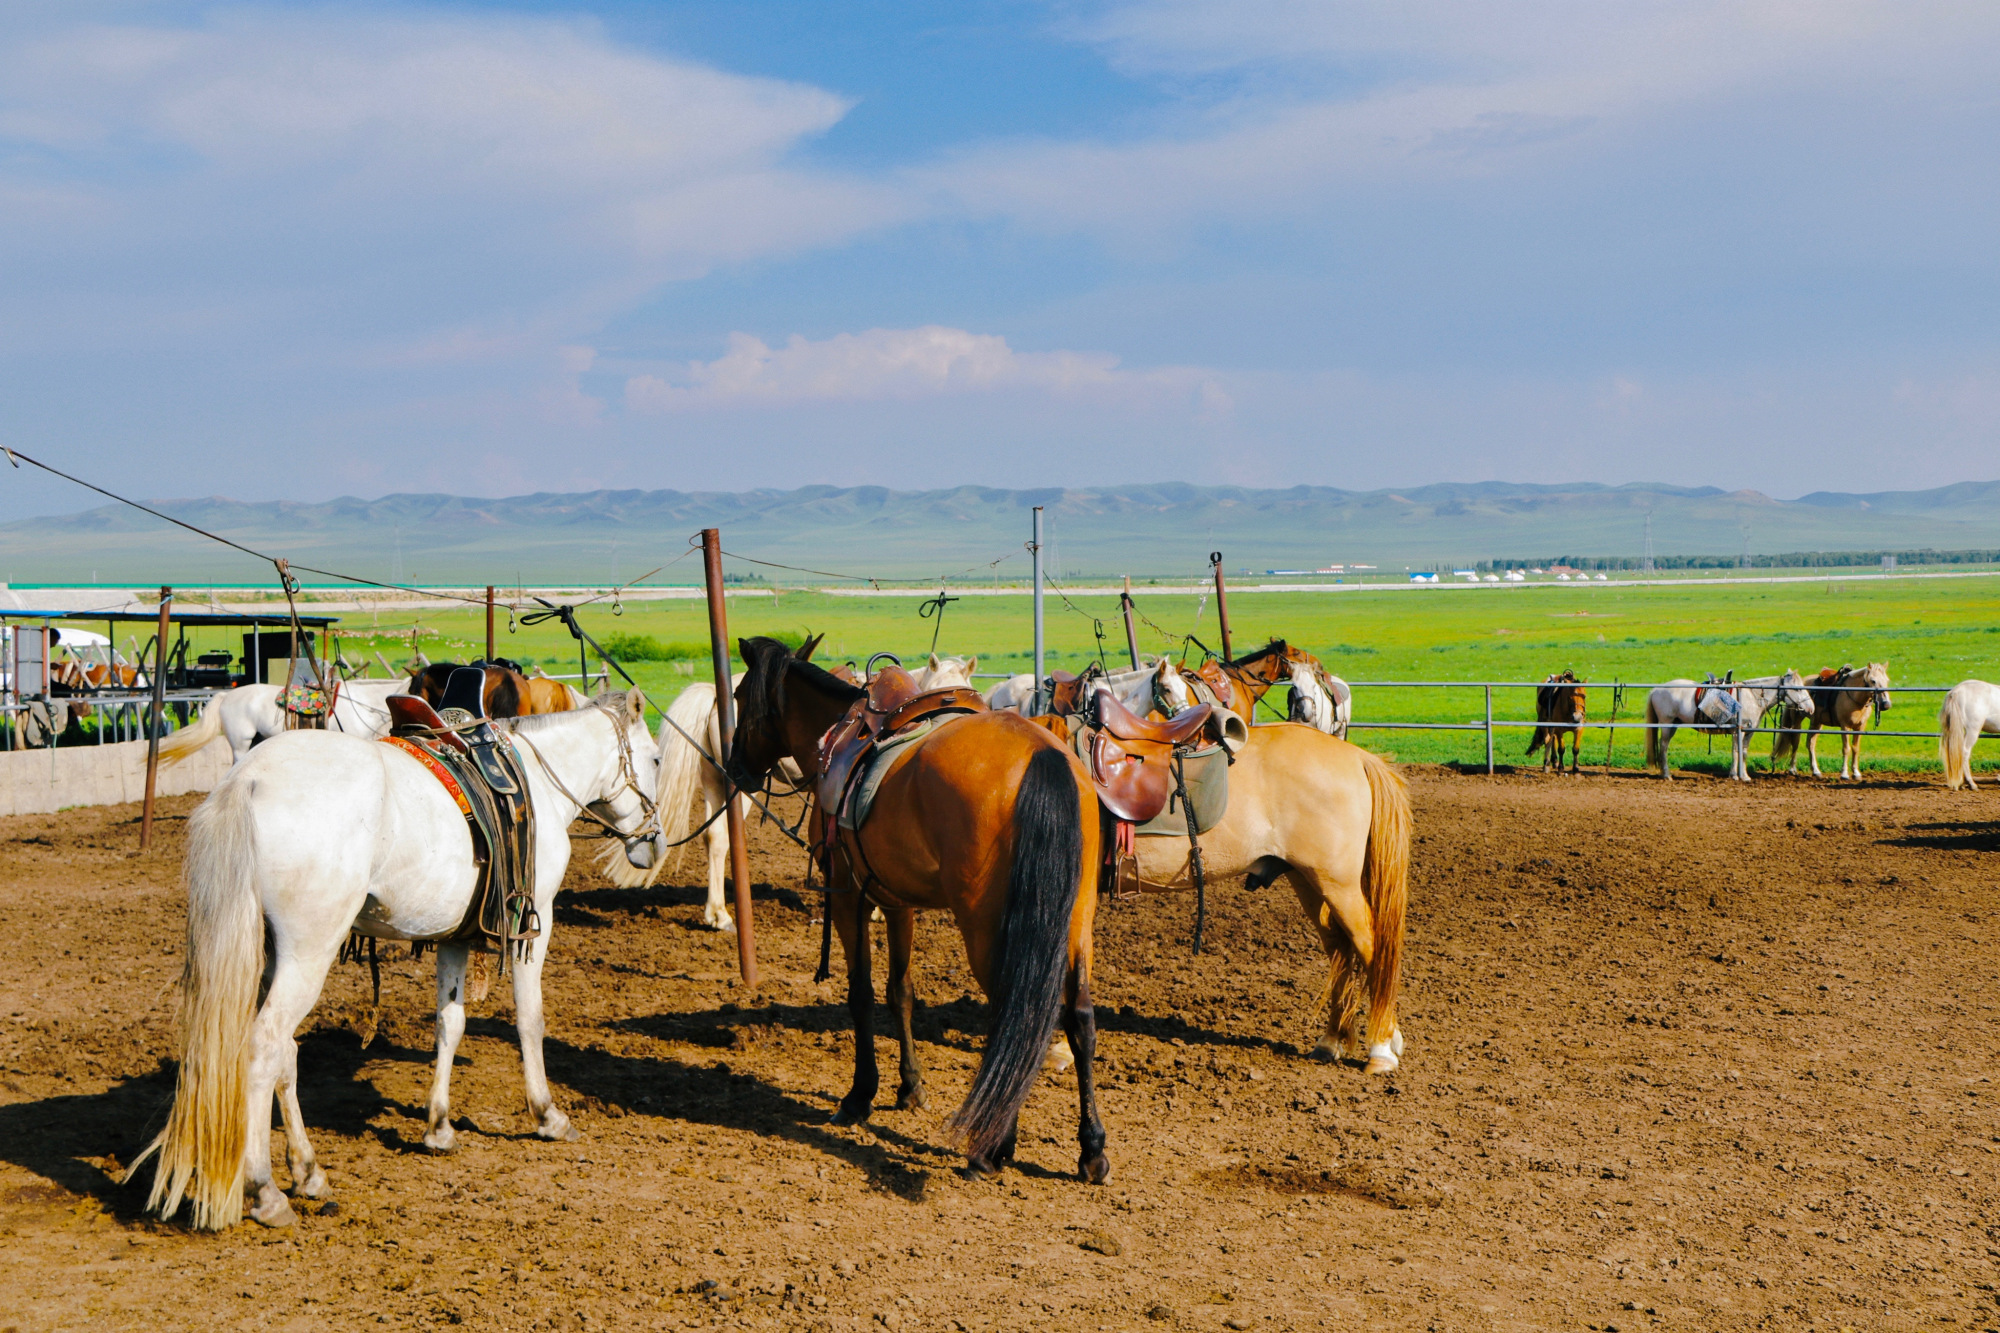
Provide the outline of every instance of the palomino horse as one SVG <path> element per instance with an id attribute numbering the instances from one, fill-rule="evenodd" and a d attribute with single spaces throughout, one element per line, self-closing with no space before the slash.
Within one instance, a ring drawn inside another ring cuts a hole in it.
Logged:
<path id="1" fill-rule="evenodd" d="M 1677 680 L 1650 691 L 1646 711 L 1646 763 L 1658 763 L 1662 778 L 1671 780 L 1668 747 L 1677 728 L 1688 725 L 1709 733 L 1728 733 L 1731 737 L 1731 778 L 1749 783 L 1748 742 L 1765 712 L 1781 702 L 1786 706 L 1781 716 L 1790 717 L 1795 709 L 1801 717 L 1811 714 L 1815 702 L 1800 674 L 1790 668 L 1781 676 L 1757 678 L 1739 682 L 1725 681 L 1698 685 L 1690 680 Z M 1735 695 L 1735 723 L 1716 724 L 1700 710 L 1701 695 L 1709 690 Z"/>
<path id="2" fill-rule="evenodd" d="M 1060 1018 L 1078 1058 L 1080 1175 L 1096 1183 L 1110 1175 L 1091 1068 L 1095 1037 L 1090 981 L 1100 828 L 1096 795 L 1078 761 L 1046 730 L 1009 711 L 950 715 L 891 756 L 860 831 L 836 830 L 838 871 L 826 906 L 848 959 L 848 1002 L 855 1026 L 855 1076 L 834 1117 L 837 1124 L 866 1120 L 879 1085 L 873 1037 L 872 949 L 864 924 L 868 899 L 882 906 L 890 945 L 889 993 L 903 1049 L 897 1107 L 920 1107 L 924 1099 L 910 1031 L 914 993 L 909 974 L 916 910 L 950 910 L 958 925 L 974 976 L 991 1000 L 990 1030 L 978 1071 L 951 1125 L 963 1137 L 972 1171 L 991 1174 L 1014 1156 L 1017 1119 Z M 818 742 L 864 692 L 760 637 L 738 644 L 747 674 L 737 689 L 738 723 L 729 765 L 733 781 L 753 790 L 787 756 L 810 778 L 818 776 Z"/>
<path id="3" fill-rule="evenodd" d="M 218 738 L 225 738 L 232 751 L 232 762 L 240 763 L 254 745 L 288 731 L 285 714 L 278 702 L 283 686 L 267 684 L 242 686 L 214 694 L 194 723 L 163 738 L 158 749 L 163 764 L 179 763 Z M 341 683 L 327 728 L 366 739 L 388 735 L 390 725 L 385 701 L 390 694 L 403 693 L 407 680 L 351 681 Z"/>
<path id="4" fill-rule="evenodd" d="M 589 703 L 587 696 L 563 682 L 545 677 L 532 678 L 500 663 L 473 662 L 486 671 L 484 702 L 487 715 L 495 719 L 571 711 Z M 449 675 L 463 664 L 446 662 L 427 665 L 418 669 L 407 682 L 407 692 L 422 698 L 435 707 L 441 702 Z"/>
<path id="5" fill-rule="evenodd" d="M 933 652 L 925 666 L 915 668 L 912 672 L 919 688 L 926 691 L 954 686 L 970 686 L 980 660 L 977 656 L 963 659 L 949 656 L 941 658 Z"/>
<path id="6" fill-rule="evenodd" d="M 1774 771 L 1781 758 L 1788 760 L 1787 772 L 1795 772 L 1799 736 L 1795 732 L 1802 723 L 1810 723 L 1806 746 L 1813 776 L 1822 776 L 1817 763 L 1816 742 L 1822 725 L 1835 725 L 1841 729 L 1841 778 L 1860 778 L 1858 755 L 1861 737 L 1872 714 L 1887 713 L 1891 705 L 1889 674 L 1885 663 L 1870 663 L 1863 669 L 1844 664 L 1840 669 L 1823 669 L 1808 686 L 1815 707 L 1810 711 L 1787 707 L 1781 725 L 1787 730 L 1774 740 L 1772 763 Z"/>
<path id="7" fill-rule="evenodd" d="M 1395 1020 L 1407 893 L 1411 816 L 1406 784 L 1386 762 L 1358 747 L 1300 724 L 1253 726 L 1230 771 L 1228 806 L 1221 821 L 1198 838 L 1205 877 L 1213 882 L 1242 878 L 1254 889 L 1286 878 L 1330 959 L 1327 1024 L 1312 1056 L 1332 1061 L 1365 1047 L 1371 1074 L 1397 1069 L 1404 1041 Z M 1142 890 L 1155 893 L 1193 890 L 1190 847 L 1187 837 L 1141 836 L 1134 839 Z M 1365 1040 L 1358 1026 L 1364 995 L 1368 1014 Z"/>
<path id="8" fill-rule="evenodd" d="M 1570 743 L 1571 762 L 1569 772 L 1578 773 L 1581 728 L 1586 719 L 1586 690 L 1573 671 L 1567 670 L 1549 675 L 1536 693 L 1537 725 L 1526 751 L 1528 755 L 1543 753 L 1542 769 L 1546 772 L 1552 765 L 1557 773 L 1563 772 L 1562 757 L 1563 740 L 1566 735 Z"/>
<path id="9" fill-rule="evenodd" d="M 190 898 L 178 1086 L 166 1126 L 125 1174 L 128 1180 L 155 1152 L 160 1157 L 147 1208 L 170 1218 L 185 1200 L 197 1229 L 222 1229 L 240 1220 L 246 1188 L 257 1197 L 250 1216 L 269 1227 L 287 1225 L 295 1214 L 272 1178 L 270 1135 L 274 1091 L 282 1109 L 293 1194 L 321 1199 L 329 1189 L 305 1133 L 296 1091 L 297 1032 L 351 930 L 389 939 L 437 941 L 437 1058 L 423 1143 L 438 1152 L 455 1146 L 448 1113 L 451 1064 L 463 1033 L 468 944 L 449 940 L 468 913 L 479 872 L 466 819 L 452 796 L 421 762 L 400 748 L 328 731 L 295 731 L 274 738 L 240 763 L 190 817 L 185 873 Z M 529 1107 L 545 1140 L 576 1137 L 551 1095 L 544 1070 L 541 976 L 554 923 L 553 902 L 571 855 L 568 824 L 588 805 L 619 830 L 635 865 L 653 856 L 651 788 L 658 760 L 638 692 L 603 695 L 588 709 L 498 725 L 516 741 L 534 813 L 535 907 L 544 929 L 512 964 L 514 1000 Z"/>
<path id="10" fill-rule="evenodd" d="M 1947 787 L 1955 790 L 1960 784 L 1976 789 L 1971 770 L 1972 751 L 1980 735 L 2000 735 L 2000 686 L 1969 678 L 1946 693 L 1939 715 L 1939 750 Z"/>

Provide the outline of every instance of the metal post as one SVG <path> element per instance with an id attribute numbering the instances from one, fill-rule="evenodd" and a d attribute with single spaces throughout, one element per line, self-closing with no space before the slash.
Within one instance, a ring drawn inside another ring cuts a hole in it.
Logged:
<path id="1" fill-rule="evenodd" d="M 1225 578 L 1222 563 L 1222 553 L 1217 551 L 1210 554 L 1210 559 L 1213 569 L 1217 600 L 1220 632 L 1223 656 L 1226 661 L 1234 661 L 1226 598 Z"/>
<path id="2" fill-rule="evenodd" d="M 1493 713 L 1492 704 L 1492 686 L 1487 684 L 1484 688 L 1485 704 L 1485 727 L 1486 773 L 1490 776 L 1494 774 Z"/>
<path id="3" fill-rule="evenodd" d="M 1033 574 L 1032 579 L 1034 700 L 1033 711 L 1038 716 L 1046 711 L 1047 701 L 1045 697 L 1044 629 L 1043 522 L 1043 506 L 1034 506 L 1033 511 L 1033 523 L 1031 549 Z"/>
<path id="4" fill-rule="evenodd" d="M 719 531 L 711 528 L 701 532 L 706 582 L 712 660 L 722 755 L 715 757 L 726 764 L 732 748 L 735 720 Z M 731 791 L 725 817 L 730 856 L 730 870 L 738 935 L 739 969 L 744 985 L 753 988 L 758 985 L 751 892 L 742 799 Z"/>
<path id="5" fill-rule="evenodd" d="M 1128 654 L 1132 668 L 1137 669 L 1140 664 L 1134 625 L 1134 609 L 1130 586 L 1130 577 L 1126 574 L 1121 595 L 1121 607 L 1128 647 Z"/>
<path id="6" fill-rule="evenodd" d="M 496 659 L 495 621 L 495 589 L 493 585 L 486 585 L 485 625 L 486 635 L 486 660 L 490 663 Z"/>
<path id="7" fill-rule="evenodd" d="M 166 666 L 166 645 L 170 630 L 171 586 L 163 586 L 160 591 L 160 606 L 155 669 L 154 673 L 152 722 L 148 729 L 149 740 L 140 835 L 140 850 L 149 849 L 155 803 L 160 727 L 164 717 L 164 697 Z"/>

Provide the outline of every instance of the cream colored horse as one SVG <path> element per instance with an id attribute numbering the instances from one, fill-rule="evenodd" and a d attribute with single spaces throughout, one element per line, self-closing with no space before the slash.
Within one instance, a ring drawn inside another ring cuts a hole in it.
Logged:
<path id="1" fill-rule="evenodd" d="M 1789 759 L 1787 772 L 1796 772 L 1797 729 L 1802 721 L 1810 724 L 1806 747 L 1814 777 L 1823 776 L 1817 763 L 1816 740 L 1822 725 L 1835 725 L 1841 729 L 1841 778 L 1860 778 L 1858 754 L 1861 738 L 1871 716 L 1888 712 L 1891 706 L 1889 674 L 1885 663 L 1869 663 L 1864 669 L 1846 665 L 1837 670 L 1824 670 L 1807 684 L 1816 705 L 1810 717 L 1789 706 L 1784 712 L 1782 726 L 1794 734 L 1780 734 L 1774 742 L 1772 762 L 1773 772 L 1781 759 Z"/>
<path id="2" fill-rule="evenodd" d="M 1287 879 L 1329 957 L 1328 1015 L 1313 1057 L 1332 1061 L 1364 1046 L 1371 1074 L 1396 1070 L 1404 1042 L 1396 1022 L 1412 819 L 1406 784 L 1388 764 L 1365 750 L 1301 724 L 1279 723 L 1252 727 L 1229 773 L 1229 803 L 1223 820 L 1199 838 L 1205 877 L 1212 884 L 1242 879 L 1255 888 Z M 1142 891 L 1185 892 L 1194 888 L 1187 837 L 1142 836 L 1135 839 Z M 1368 1012 L 1365 1038 L 1359 1026 L 1364 1000 Z"/>
<path id="3" fill-rule="evenodd" d="M 1946 693 L 1939 717 L 1939 750 L 1947 787 L 1954 790 L 1961 785 L 1976 789 L 1970 765 L 1974 746 L 1980 735 L 2000 735 L 2000 685 L 1969 678 Z"/>

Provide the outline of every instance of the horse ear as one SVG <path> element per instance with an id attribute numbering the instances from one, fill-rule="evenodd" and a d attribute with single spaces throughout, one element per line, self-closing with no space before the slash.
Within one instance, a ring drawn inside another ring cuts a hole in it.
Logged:
<path id="1" fill-rule="evenodd" d="M 817 635 L 808 635 L 795 651 L 793 655 L 796 659 L 809 661 L 825 636 L 825 631 Z"/>
<path id="2" fill-rule="evenodd" d="M 750 647 L 750 640 L 745 638 L 739 638 L 737 642 L 737 650 L 739 658 L 747 668 L 750 664 L 752 659 L 752 653 Z"/>
<path id="3" fill-rule="evenodd" d="M 635 722 L 643 720 L 646 700 L 642 690 L 636 686 L 627 691 L 626 702 L 628 716 Z"/>
<path id="4" fill-rule="evenodd" d="M 965 673 L 969 679 L 976 670 L 978 665 L 979 660 L 976 655 L 967 660 L 965 667 Z"/>
<path id="5" fill-rule="evenodd" d="M 928 664 L 930 670 L 935 671 L 938 669 L 940 664 L 939 659 L 934 651 L 929 655 Z"/>

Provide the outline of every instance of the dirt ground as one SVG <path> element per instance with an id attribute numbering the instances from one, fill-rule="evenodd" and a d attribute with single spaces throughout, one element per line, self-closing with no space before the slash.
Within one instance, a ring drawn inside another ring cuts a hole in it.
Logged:
<path id="1" fill-rule="evenodd" d="M 529 1137 L 503 986 L 473 1019 L 455 1081 L 461 1148 L 438 1158 L 418 1146 L 431 1053 L 430 960 L 389 965 L 382 1035 L 364 1052 L 355 1034 L 366 971 L 337 969 L 303 1039 L 301 1102 L 337 1197 L 288 1231 L 199 1236 L 140 1218 L 141 1195 L 110 1180 L 163 1111 L 183 925 L 175 876 L 188 801 L 170 802 L 159 849 L 141 859 L 130 806 L 0 822 L 0 1330 L 479 1325 L 498 1328 L 1311 1329 L 1998 1328 L 2000 984 L 1999 792 L 1764 779 L 1747 792 L 1713 779 L 1494 777 L 1411 769 L 1417 824 L 1401 1072 L 1385 1080 L 1305 1061 L 1325 971 L 1289 891 L 1218 887 L 1210 895 L 1210 952 L 1189 955 L 1190 897 L 1106 905 L 1096 981 L 1113 1179 L 1101 1188 L 1074 1180 L 1074 1077 L 1045 1079 L 1024 1117 L 1021 1168 L 992 1183 L 963 1179 L 941 1129 L 974 1065 L 984 1015 L 945 922 L 920 928 L 920 1026 L 932 1106 L 845 1130 L 827 1122 L 851 1066 L 839 983 L 812 984 L 819 940 L 796 852 L 761 830 L 756 924 L 765 980 L 756 995 L 732 984 L 735 938 L 702 931 L 692 888 L 614 891 L 573 869 L 549 967 L 550 1071 L 582 1140 L 560 1146 Z"/>

